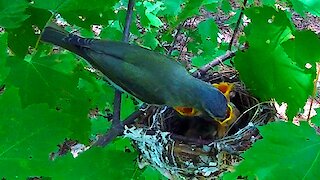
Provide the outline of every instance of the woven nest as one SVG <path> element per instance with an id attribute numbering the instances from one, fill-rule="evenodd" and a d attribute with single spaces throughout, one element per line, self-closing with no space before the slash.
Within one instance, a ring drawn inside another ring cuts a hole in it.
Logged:
<path id="1" fill-rule="evenodd" d="M 217 130 L 218 126 L 217 122 L 205 120 L 200 117 L 183 117 L 173 109 L 165 106 L 160 107 L 150 106 L 145 109 L 145 114 L 139 119 L 135 125 L 129 128 L 127 126 L 124 135 L 132 139 L 136 148 L 140 152 L 139 163 L 140 169 L 149 164 L 155 168 L 165 176 L 170 179 L 215 179 L 227 171 L 231 171 L 234 165 L 241 161 L 240 154 L 252 146 L 252 144 L 261 138 L 257 126 L 264 125 L 273 120 L 275 115 L 275 111 L 272 104 L 265 103 L 261 103 L 254 97 L 250 95 L 243 85 L 239 81 L 237 73 L 234 69 L 222 67 L 219 72 L 209 72 L 202 80 L 212 83 L 229 82 L 234 84 L 233 94 L 230 100 L 239 110 L 240 114 L 235 122 L 228 127 L 227 134 L 223 137 L 217 137 Z"/>

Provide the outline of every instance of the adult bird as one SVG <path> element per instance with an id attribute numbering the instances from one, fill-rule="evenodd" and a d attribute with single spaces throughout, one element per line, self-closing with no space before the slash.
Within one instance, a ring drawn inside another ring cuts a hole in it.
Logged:
<path id="1" fill-rule="evenodd" d="M 160 105 L 167 105 L 178 109 L 182 107 L 194 108 L 203 115 L 208 116 L 213 118 L 224 119 L 227 113 L 227 99 L 221 92 L 211 85 L 193 77 L 177 62 L 168 57 L 141 47 L 121 42 L 84 38 L 66 31 L 56 25 L 48 25 L 41 34 L 41 40 L 64 48 L 82 57 L 87 61 L 95 68 L 102 72 L 110 81 L 114 85 L 122 90 L 127 92 L 139 99 L 149 104 Z"/>

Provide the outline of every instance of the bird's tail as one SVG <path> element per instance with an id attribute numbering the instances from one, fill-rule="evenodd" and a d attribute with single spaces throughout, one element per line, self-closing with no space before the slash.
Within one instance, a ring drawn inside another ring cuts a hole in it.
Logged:
<path id="1" fill-rule="evenodd" d="M 83 38 L 76 35 L 70 33 L 66 31 L 57 25 L 52 23 L 52 24 L 49 25 L 45 27 L 41 35 L 41 40 L 45 42 L 51 43 L 53 44 L 61 47 L 77 54 L 81 56 L 85 56 L 78 45 L 71 42 L 70 39 L 74 40 L 72 41 L 76 41 L 79 39 L 83 39 Z"/>

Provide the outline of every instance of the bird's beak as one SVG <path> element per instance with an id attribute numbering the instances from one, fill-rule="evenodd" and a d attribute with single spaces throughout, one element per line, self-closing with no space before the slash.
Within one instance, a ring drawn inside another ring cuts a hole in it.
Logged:
<path id="1" fill-rule="evenodd" d="M 228 117 L 221 121 L 218 121 L 217 119 L 218 125 L 218 130 L 217 128 L 218 133 L 218 137 L 222 138 L 223 137 L 226 135 L 230 128 L 233 123 L 235 123 L 240 115 L 240 111 L 235 107 L 235 105 L 230 102 L 228 105 L 227 116 Z"/>

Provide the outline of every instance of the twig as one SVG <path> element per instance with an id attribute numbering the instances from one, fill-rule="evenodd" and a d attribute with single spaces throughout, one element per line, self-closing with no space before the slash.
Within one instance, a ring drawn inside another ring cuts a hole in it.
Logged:
<path id="1" fill-rule="evenodd" d="M 106 134 L 98 138 L 98 139 L 94 144 L 94 145 L 99 146 L 104 146 L 106 145 L 115 138 L 123 133 L 123 128 L 124 126 L 120 119 L 121 97 L 122 92 L 116 89 L 115 91 L 114 102 L 114 109 L 113 118 L 112 122 L 111 129 L 108 130 Z M 123 42 L 128 42 L 129 38 L 130 26 L 132 19 L 134 0 L 129 0 L 128 5 L 125 23 L 123 34 L 123 39 L 122 37 Z"/>
<path id="2" fill-rule="evenodd" d="M 98 140 L 92 145 L 95 146 L 105 146 L 111 142 L 112 140 L 121 135 L 123 135 L 124 127 L 125 125 L 129 125 L 133 123 L 134 123 L 135 119 L 136 119 L 144 113 L 145 112 L 141 110 L 137 110 L 128 117 L 123 121 L 121 126 L 115 127 L 111 127 L 108 131 L 107 133 L 102 136 L 98 137 Z"/>
<path id="3" fill-rule="evenodd" d="M 241 20 L 243 16 L 245 7 L 247 3 L 247 0 L 244 0 L 243 5 L 241 8 L 241 10 L 238 20 L 237 20 L 235 28 L 231 39 L 229 45 L 228 50 L 231 50 L 232 48 L 233 43 L 236 35 L 238 32 Z"/>
<path id="4" fill-rule="evenodd" d="M 229 59 L 235 56 L 235 55 L 238 50 L 227 50 L 225 54 L 222 55 L 217 57 L 213 60 L 199 69 L 193 73 L 192 74 L 193 76 L 198 78 L 202 76 L 208 72 L 211 68 L 222 63 L 228 59 Z M 239 50 L 242 51 L 246 50 L 249 47 L 246 45 L 242 46 L 241 46 Z"/>
<path id="5" fill-rule="evenodd" d="M 317 83 L 319 79 L 320 72 L 320 68 L 318 68 L 318 63 L 316 64 L 317 66 L 317 73 L 316 77 L 314 81 L 314 86 L 312 94 L 311 102 L 310 103 L 309 110 L 307 118 L 307 121 L 310 122 L 312 108 L 314 101 L 316 97 L 317 91 Z"/>
<path id="6" fill-rule="evenodd" d="M 115 91 L 114 102 L 114 110 L 112 127 L 116 127 L 121 126 L 120 114 L 121 108 L 121 96 L 122 92 L 116 89 Z M 128 43 L 130 30 L 130 25 L 132 20 L 133 8 L 134 4 L 134 0 L 132 0 L 128 2 L 128 7 L 126 17 L 125 24 L 124 28 L 122 41 Z"/>
<path id="7" fill-rule="evenodd" d="M 176 30 L 176 31 L 173 42 L 171 44 L 169 49 L 167 53 L 167 55 L 170 55 L 172 52 L 177 41 L 177 39 L 180 34 L 182 26 L 182 24 L 180 24 Z"/>

